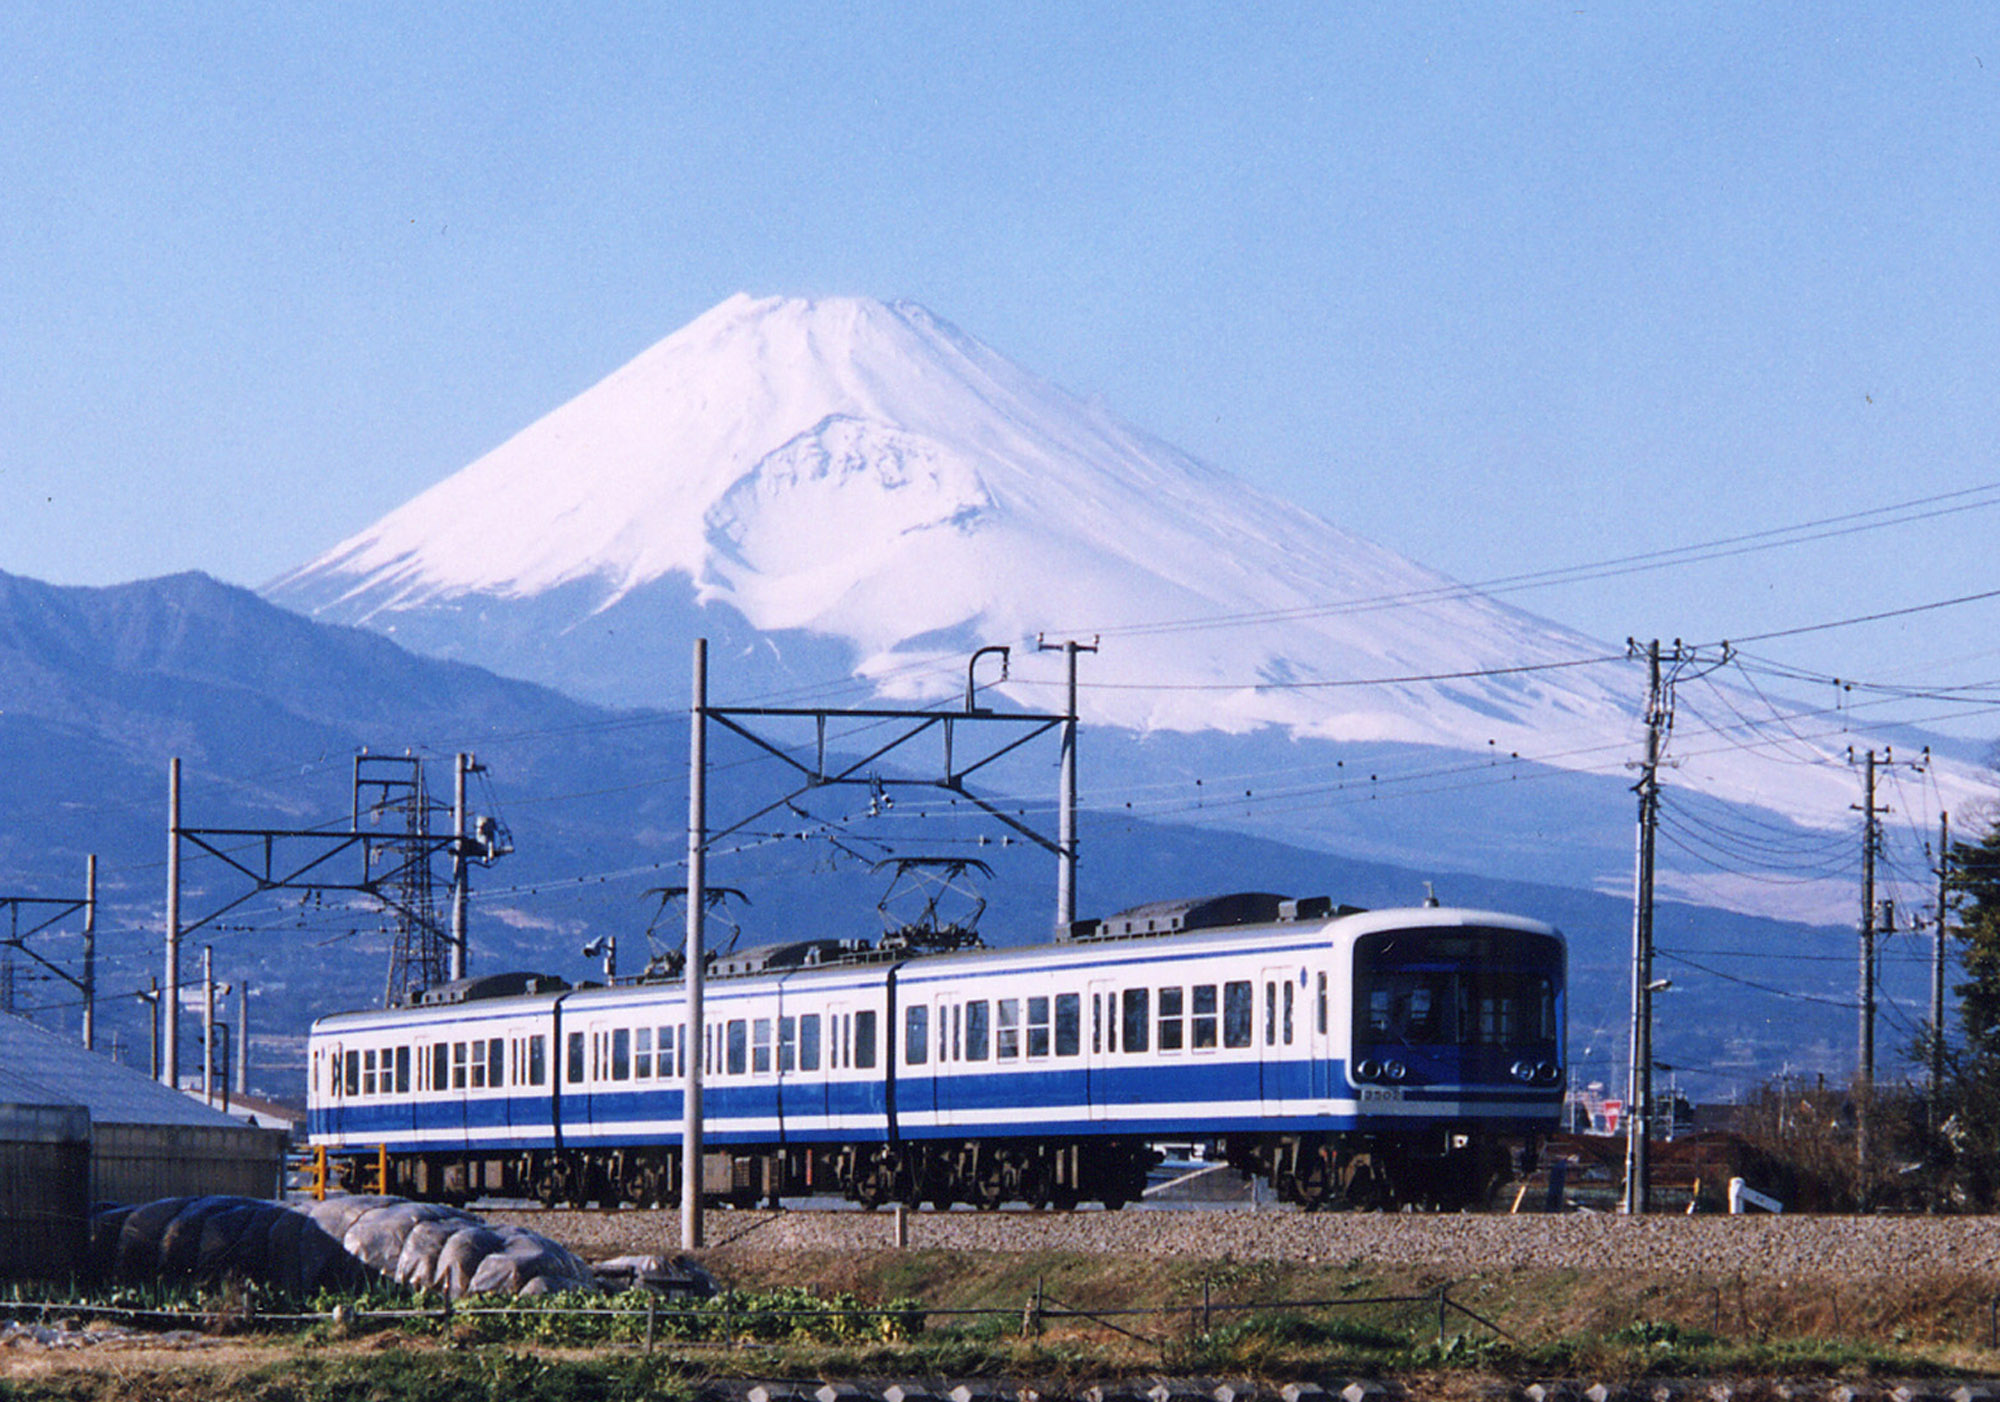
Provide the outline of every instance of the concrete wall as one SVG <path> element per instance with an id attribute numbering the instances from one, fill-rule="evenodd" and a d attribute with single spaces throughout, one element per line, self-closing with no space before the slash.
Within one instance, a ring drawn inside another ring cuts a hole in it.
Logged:
<path id="1" fill-rule="evenodd" d="M 253 1128 L 99 1124 L 94 1127 L 94 1198 L 101 1203 L 138 1204 L 168 1197 L 222 1194 L 269 1199 L 280 1196 L 288 1137 L 284 1131 Z"/>
<path id="2" fill-rule="evenodd" d="M 87 1260 L 90 1183 L 91 1127 L 88 1112 L 81 1106 L 0 1105 L 0 1280 L 64 1282 L 81 1273 Z"/>

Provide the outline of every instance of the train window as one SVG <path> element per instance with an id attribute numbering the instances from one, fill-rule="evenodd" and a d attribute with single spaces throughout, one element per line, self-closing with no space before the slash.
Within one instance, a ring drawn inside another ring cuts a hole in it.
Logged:
<path id="1" fill-rule="evenodd" d="M 799 1020 L 799 1070 L 804 1071 L 816 1071 L 820 1066 L 821 1030 L 821 1018 L 819 1014 L 803 1014 Z"/>
<path id="2" fill-rule="evenodd" d="M 1317 973 L 1316 988 L 1315 1031 L 1323 1037 L 1328 1031 L 1328 976 L 1324 970 Z"/>
<path id="3" fill-rule="evenodd" d="M 460 1090 L 467 1088 L 468 1060 L 468 1048 L 466 1042 L 453 1043 L 452 1088 Z"/>
<path id="4" fill-rule="evenodd" d="M 726 1025 L 726 1075 L 744 1075 L 748 1070 L 748 1025 L 745 1019 L 730 1019 Z"/>
<path id="5" fill-rule="evenodd" d="M 626 1028 L 618 1028 L 612 1032 L 610 1040 L 610 1078 L 615 1081 L 625 1081 L 630 1079 L 632 1074 L 631 1055 L 631 1031 Z"/>
<path id="6" fill-rule="evenodd" d="M 360 1068 L 361 1064 L 360 1053 L 355 1050 L 348 1050 L 346 1054 L 345 1094 L 351 1096 L 360 1094 Z"/>
<path id="7" fill-rule="evenodd" d="M 362 1071 L 360 1087 L 360 1093 L 364 1095 L 373 1095 L 376 1090 L 376 1062 L 377 1054 L 374 1049 L 365 1049 L 362 1054 Z"/>
<path id="8" fill-rule="evenodd" d="M 487 1082 L 487 1067 L 486 1046 L 484 1041 L 475 1041 L 470 1044 L 470 1086 L 474 1088 L 484 1088 Z"/>
<path id="9" fill-rule="evenodd" d="M 1264 1043 L 1267 1047 L 1276 1045 L 1277 986 L 1274 981 L 1267 980 L 1265 986 L 1265 1010 Z"/>
<path id="10" fill-rule="evenodd" d="M 989 1058 L 990 1004 L 985 1000 L 975 1000 L 965 1004 L 965 1058 L 969 1061 L 984 1061 Z"/>
<path id="11" fill-rule="evenodd" d="M 1047 996 L 1028 998 L 1028 1055 L 1033 1058 L 1048 1057 L 1051 1048 L 1050 1027 L 1050 1001 Z"/>
<path id="12" fill-rule="evenodd" d="M 449 1081 L 449 1047 L 447 1043 L 440 1042 L 432 1045 L 431 1050 L 429 1079 L 426 1089 L 434 1091 L 442 1091 L 448 1089 Z"/>
<path id="13" fill-rule="evenodd" d="M 1294 1043 L 1294 986 L 1289 979 L 1283 985 L 1282 1041 L 1288 1047 Z"/>
<path id="14" fill-rule="evenodd" d="M 1180 1051 L 1184 1044 L 1184 992 L 1181 987 L 1163 987 L 1158 990 L 1158 1048 L 1162 1051 Z"/>
<path id="15" fill-rule="evenodd" d="M 718 1028 L 713 1024 L 706 1024 L 704 1030 L 703 1067 L 705 1075 L 714 1075 L 718 1069 L 717 1056 L 717 1044 Z"/>
<path id="16" fill-rule="evenodd" d="M 906 1007 L 905 1047 L 906 1064 L 913 1065 L 925 1064 L 928 1054 L 928 1006 L 916 1004 Z"/>
<path id="17" fill-rule="evenodd" d="M 546 1038 L 540 1034 L 534 1034 L 527 1039 L 527 1065 L 524 1079 L 526 1084 L 539 1087 L 545 1084 L 547 1077 L 546 1054 Z"/>
<path id="18" fill-rule="evenodd" d="M 1254 1011 L 1253 984 L 1247 980 L 1226 982 L 1223 989 L 1223 1045 L 1230 1048 L 1244 1048 L 1253 1044 Z"/>
<path id="19" fill-rule="evenodd" d="M 772 1071 L 773 1025 L 770 1018 L 759 1018 L 752 1021 L 752 1070 L 754 1074 L 767 1075 Z"/>
<path id="20" fill-rule="evenodd" d="M 1014 1059 L 1020 1055 L 1020 1002 L 1017 998 L 996 1000 L 997 1019 L 995 1055 L 997 1059 Z"/>
<path id="21" fill-rule="evenodd" d="M 856 1012 L 853 1017 L 854 1049 L 853 1065 L 860 1069 L 870 1069 L 876 1065 L 876 1013 L 870 1009 Z"/>
<path id="22" fill-rule="evenodd" d="M 578 1031 L 567 1034 L 566 1055 L 566 1081 L 572 1084 L 583 1083 L 585 1070 L 584 1053 L 585 1038 L 582 1032 Z"/>
<path id="23" fill-rule="evenodd" d="M 1102 995 L 1094 992 L 1092 996 L 1091 1033 L 1091 1046 L 1093 1055 L 1103 1052 Z"/>
<path id="24" fill-rule="evenodd" d="M 949 1040 L 947 1034 L 947 1018 L 942 1003 L 939 1008 L 939 1014 L 937 1022 L 937 1060 L 941 1064 L 946 1063 L 949 1046 Z M 951 1010 L 956 1014 L 956 1007 Z"/>
<path id="25" fill-rule="evenodd" d="M 781 1074 L 794 1072 L 797 1060 L 797 1018 L 792 1016 L 781 1016 L 777 1023 L 777 1069 Z"/>
<path id="26" fill-rule="evenodd" d="M 1123 990 L 1122 1023 L 1124 1049 L 1128 1053 L 1143 1053 L 1149 1048 L 1150 992 L 1145 988 Z"/>
<path id="27" fill-rule="evenodd" d="M 1080 995 L 1074 993 L 1058 994 L 1055 999 L 1055 1051 L 1057 1056 L 1077 1056 L 1080 1052 Z"/>
<path id="28" fill-rule="evenodd" d="M 503 1077 L 504 1069 L 504 1039 L 495 1037 L 488 1042 L 489 1084 L 494 1087 L 501 1087 L 504 1083 Z M 385 1064 L 385 1079 L 387 1069 Z"/>
<path id="29" fill-rule="evenodd" d="M 395 1093 L 406 1094 L 410 1093 L 411 1070 L 411 1049 L 406 1045 L 395 1048 Z"/>
<path id="30" fill-rule="evenodd" d="M 1217 985 L 1197 985 L 1191 989 L 1190 1046 L 1198 1050 L 1214 1049 L 1217 1045 Z"/>
<path id="31" fill-rule="evenodd" d="M 642 1027 L 633 1031 L 632 1053 L 633 1057 L 633 1078 L 637 1080 L 651 1079 L 653 1075 L 652 1028 Z"/>

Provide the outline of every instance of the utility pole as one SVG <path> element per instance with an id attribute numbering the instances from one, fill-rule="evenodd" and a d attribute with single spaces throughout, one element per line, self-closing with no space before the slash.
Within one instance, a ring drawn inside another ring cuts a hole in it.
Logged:
<path id="1" fill-rule="evenodd" d="M 1646 713 L 1646 750 L 1637 786 L 1638 814 L 1633 935 L 1631 1065 L 1626 1111 L 1627 1153 L 1624 1210 L 1628 1215 L 1643 1215 L 1649 1210 L 1651 1113 L 1653 913 L 1655 843 L 1658 817 L 1658 768 L 1668 716 L 1662 686 L 1660 644 L 1656 638 L 1647 647 L 1649 680 Z"/>
<path id="2" fill-rule="evenodd" d="M 214 1106 L 214 1080 L 215 1003 L 216 986 L 213 974 L 212 945 L 204 945 L 202 962 L 203 982 L 202 1032 L 203 1042 L 202 1087 L 204 1103 Z"/>
<path id="3" fill-rule="evenodd" d="M 1876 935 L 1875 866 L 1879 843 L 1878 816 L 1883 810 L 1876 805 L 1876 752 L 1871 748 L 1865 752 L 1864 776 L 1863 829 L 1860 927 L 1858 1060 L 1861 1089 L 1864 1099 L 1872 1094 L 1875 1061 L 1876 973 Z M 1862 1110 L 1862 1162 L 1866 1162 L 1865 1126 L 1867 1109 Z"/>
<path id="4" fill-rule="evenodd" d="M 97 855 L 93 853 L 87 856 L 83 941 L 83 965 L 82 984 L 83 1006 L 81 1032 L 83 1045 L 88 1050 L 94 1050 L 95 1038 L 96 959 L 95 938 L 97 899 Z"/>
<path id="5" fill-rule="evenodd" d="M 238 1011 L 235 1048 L 235 1070 L 234 1081 L 236 1093 L 240 1097 L 247 1093 L 249 1064 L 248 981 L 246 977 L 238 986 Z"/>
<path id="6" fill-rule="evenodd" d="M 688 1252 L 703 1248 L 702 1183 L 703 1138 L 702 1109 L 703 1004 L 704 978 L 703 920 L 705 916 L 706 792 L 707 639 L 696 638 L 693 645 L 690 720 L 690 782 L 687 848 L 687 901 L 684 978 L 686 1013 L 682 1044 L 687 1066 L 684 1082 L 682 1169 L 682 1246 Z"/>
<path id="7" fill-rule="evenodd" d="M 1934 1123 L 1942 1094 L 1944 1067 L 1944 1002 L 1950 866 L 1949 823 L 1948 812 L 1940 812 L 1937 911 L 1931 966 L 1929 1059 L 1931 1116 Z"/>

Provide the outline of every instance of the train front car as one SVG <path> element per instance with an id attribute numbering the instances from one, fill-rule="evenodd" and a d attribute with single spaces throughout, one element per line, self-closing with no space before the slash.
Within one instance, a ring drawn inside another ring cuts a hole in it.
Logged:
<path id="1" fill-rule="evenodd" d="M 1355 916 L 1339 926 L 1338 943 L 1351 980 L 1347 1075 L 1359 1103 L 1355 1130 L 1343 1136 L 1332 1171 L 1344 1198 L 1359 1205 L 1409 1203 L 1450 1209 L 1478 1204 L 1511 1168 L 1531 1165 L 1539 1139 L 1559 1127 L 1564 1081 L 1566 946 L 1556 930 L 1541 923 L 1488 912 L 1426 909 Z"/>

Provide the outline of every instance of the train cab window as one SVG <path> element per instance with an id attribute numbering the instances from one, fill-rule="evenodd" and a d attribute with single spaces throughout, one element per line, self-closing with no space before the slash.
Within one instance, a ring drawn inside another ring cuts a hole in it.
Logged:
<path id="1" fill-rule="evenodd" d="M 1074 993 L 1058 994 L 1054 1001 L 1054 1029 L 1055 1053 L 1059 1058 L 1080 1055 L 1081 1042 L 1080 1027 L 1080 995 Z"/>
<path id="2" fill-rule="evenodd" d="M 460 1090 L 467 1088 L 468 1074 L 468 1045 L 463 1042 L 453 1043 L 452 1088 Z"/>
<path id="3" fill-rule="evenodd" d="M 630 1080 L 632 1071 L 631 1050 L 631 1031 L 625 1028 L 618 1028 L 612 1032 L 610 1040 L 610 1078 L 615 1081 Z"/>
<path id="4" fill-rule="evenodd" d="M 360 1091 L 360 1083 L 361 1059 L 359 1051 L 349 1050 L 346 1054 L 345 1094 L 349 1096 L 359 1095 Z"/>
<path id="5" fill-rule="evenodd" d="M 1328 976 L 1324 970 L 1317 973 L 1316 985 L 1315 1028 L 1318 1035 L 1325 1036 L 1328 1031 Z"/>
<path id="6" fill-rule="evenodd" d="M 545 1035 L 533 1034 L 527 1040 L 527 1063 L 523 1079 L 527 1085 L 539 1087 L 545 1084 L 547 1079 L 547 1047 Z"/>
<path id="7" fill-rule="evenodd" d="M 989 1056 L 990 1026 L 990 1004 L 985 1000 L 974 1000 L 965 1004 L 965 1060 L 985 1062 Z"/>
<path id="8" fill-rule="evenodd" d="M 1051 1042 L 1050 999 L 1045 996 L 1028 998 L 1027 1052 L 1030 1058 L 1045 1058 L 1050 1054 Z"/>
<path id="9" fill-rule="evenodd" d="M 929 1010 L 926 1005 L 914 1004 L 906 1008 L 905 1045 L 905 1059 L 907 1065 L 921 1065 L 926 1063 L 928 1052 L 928 1020 Z"/>
<path id="10" fill-rule="evenodd" d="M 1247 980 L 1226 982 L 1223 988 L 1223 1045 L 1228 1048 L 1247 1048 L 1253 1044 L 1254 1010 L 1253 984 Z"/>
<path id="11" fill-rule="evenodd" d="M 1282 1040 L 1284 1045 L 1291 1046 L 1294 1040 L 1294 986 L 1288 978 L 1283 987 Z"/>
<path id="12" fill-rule="evenodd" d="M 1197 1050 L 1209 1050 L 1217 1047 L 1217 985 L 1196 985 L 1191 990 L 1190 1046 Z"/>
<path id="13" fill-rule="evenodd" d="M 777 1069 L 782 1074 L 791 1073 L 796 1069 L 797 1057 L 797 1019 L 793 1016 L 781 1016 L 777 1023 Z"/>
<path id="14" fill-rule="evenodd" d="M 821 1057 L 821 1016 L 817 1014 L 802 1014 L 799 1019 L 799 1070 L 805 1072 L 819 1069 Z"/>
<path id="15" fill-rule="evenodd" d="M 725 1073 L 731 1075 L 744 1075 L 748 1070 L 748 1025 L 745 1019 L 732 1019 L 726 1023 L 726 1064 Z"/>
<path id="16" fill-rule="evenodd" d="M 585 1040 L 584 1033 L 576 1031 L 567 1034 L 565 1054 L 566 1069 L 565 1073 L 566 1081 L 571 1084 L 579 1084 L 583 1082 L 585 1073 Z"/>
<path id="17" fill-rule="evenodd" d="M 410 1091 L 411 1071 L 411 1049 L 406 1045 L 395 1048 L 395 1093 L 407 1095 Z"/>
<path id="18" fill-rule="evenodd" d="M 854 1038 L 854 1067 L 861 1069 L 870 1069 L 876 1066 L 876 1032 L 877 1014 L 872 1010 L 863 1010 L 854 1014 L 853 1022 Z"/>
<path id="19" fill-rule="evenodd" d="M 1150 991 L 1144 988 L 1124 989 L 1122 997 L 1122 1029 L 1124 1050 L 1128 1053 L 1144 1053 L 1149 1047 Z"/>
<path id="20" fill-rule="evenodd" d="M 754 1074 L 766 1075 L 771 1072 L 773 1063 L 773 1021 L 767 1017 L 752 1020 L 752 1058 L 751 1069 Z"/>
<path id="21" fill-rule="evenodd" d="M 1180 1051 L 1184 1045 L 1184 989 L 1176 987 L 1163 987 L 1158 990 L 1158 1048 L 1162 1051 Z"/>
<path id="22" fill-rule="evenodd" d="M 1002 999 L 996 1001 L 997 1017 L 995 1056 L 1002 1060 L 1019 1058 L 1020 1050 L 1020 999 Z"/>

